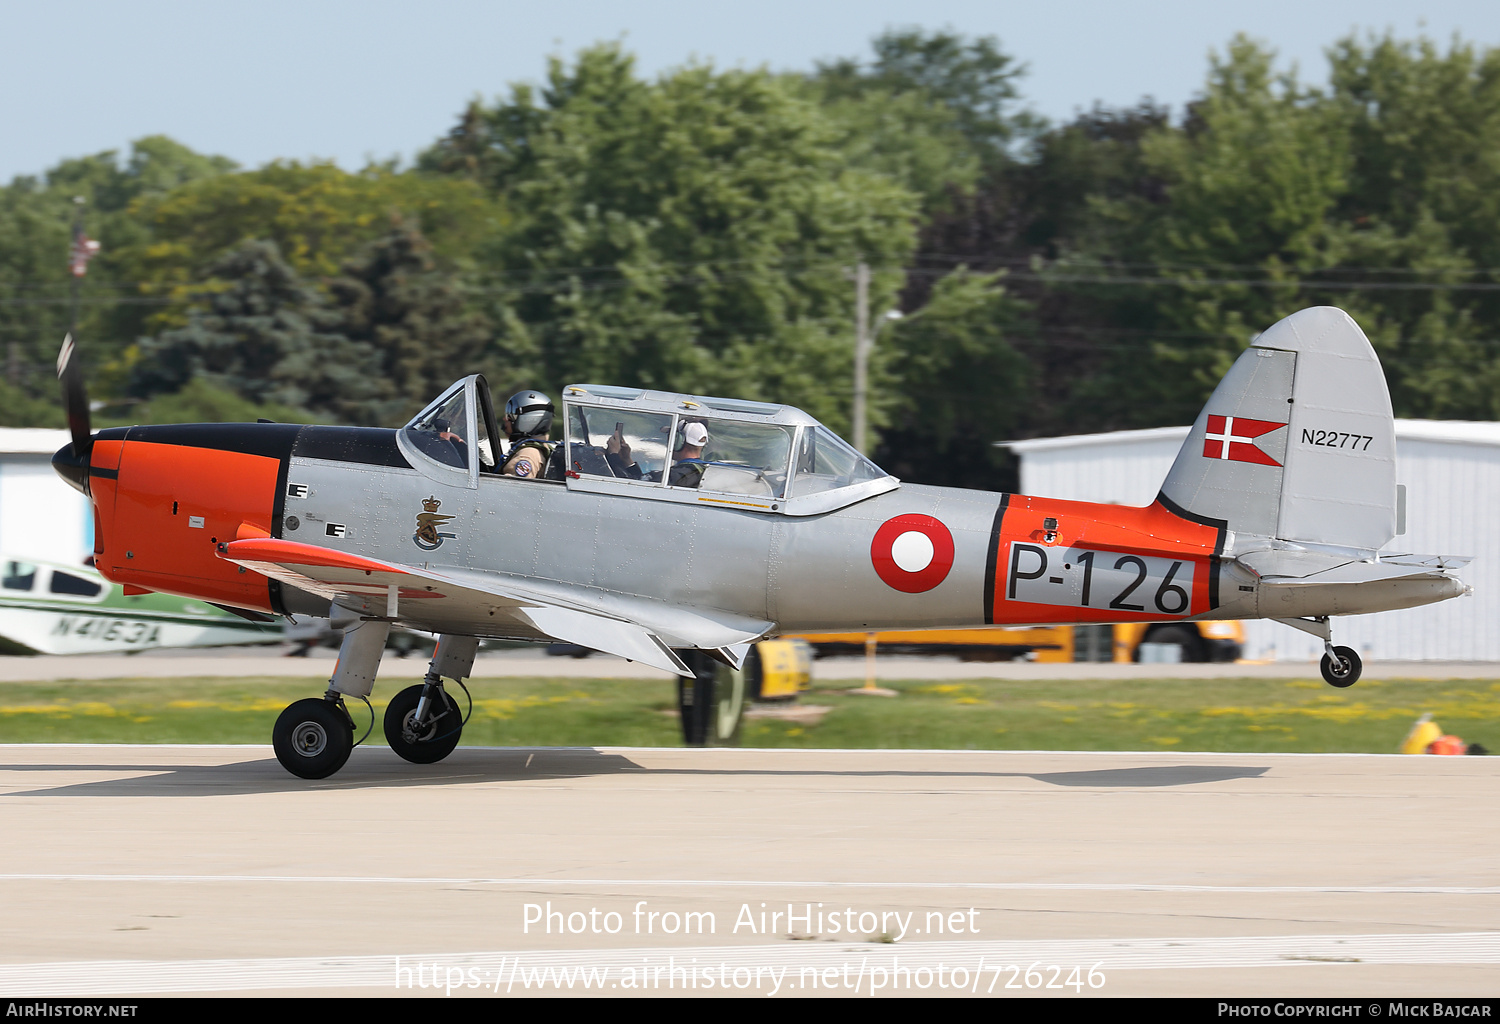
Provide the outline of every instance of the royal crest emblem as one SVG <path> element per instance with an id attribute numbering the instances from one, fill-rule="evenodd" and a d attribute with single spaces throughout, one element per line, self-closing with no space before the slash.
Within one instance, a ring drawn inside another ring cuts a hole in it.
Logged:
<path id="1" fill-rule="evenodd" d="M 442 501 L 432 496 L 422 501 L 424 511 L 416 516 L 417 529 L 412 538 L 416 545 L 425 550 L 434 550 L 442 546 L 443 540 L 455 538 L 456 534 L 439 532 L 439 528 L 455 516 L 437 513 Z"/>

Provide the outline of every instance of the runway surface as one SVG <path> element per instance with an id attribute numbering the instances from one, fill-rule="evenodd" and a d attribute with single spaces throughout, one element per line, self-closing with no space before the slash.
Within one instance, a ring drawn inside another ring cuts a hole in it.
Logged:
<path id="1" fill-rule="evenodd" d="M 359 749 L 341 774 L 317 783 L 288 777 L 265 747 L 4 745 L 0 753 L 0 994 L 77 996 L 176 993 L 473 995 L 578 994 L 908 995 L 1493 996 L 1500 985 L 1499 763 L 1494 758 L 1252 754 L 462 748 L 438 766 L 409 766 L 384 749 Z"/>

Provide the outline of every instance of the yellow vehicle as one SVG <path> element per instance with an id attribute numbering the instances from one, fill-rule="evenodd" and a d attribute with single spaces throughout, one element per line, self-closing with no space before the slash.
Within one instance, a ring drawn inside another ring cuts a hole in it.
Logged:
<path id="1" fill-rule="evenodd" d="M 810 644 L 816 657 L 865 654 L 870 638 L 883 653 L 946 654 L 970 661 L 1003 661 L 1027 658 L 1043 663 L 1100 662 L 1129 662 L 1142 660 L 1142 644 L 1154 644 L 1180 647 L 1179 657 L 1162 659 L 1189 662 L 1232 662 L 1240 658 L 1245 638 L 1242 624 L 1238 620 L 1197 622 L 1135 623 L 1069 626 L 1001 627 L 948 630 L 926 630 L 788 635 L 782 639 L 800 639 Z"/>
<path id="2" fill-rule="evenodd" d="M 791 700 L 810 687 L 813 652 L 809 644 L 797 638 L 783 638 L 758 642 L 747 657 L 743 669 L 746 685 L 746 696 L 752 701 L 780 701 Z"/>

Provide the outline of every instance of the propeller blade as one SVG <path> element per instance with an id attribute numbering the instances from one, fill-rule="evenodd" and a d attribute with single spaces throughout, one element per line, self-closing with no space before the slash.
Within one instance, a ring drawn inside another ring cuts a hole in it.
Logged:
<path id="1" fill-rule="evenodd" d="M 57 361 L 57 375 L 61 386 L 64 410 L 71 435 L 74 457 L 85 459 L 92 445 L 91 418 L 80 361 L 76 357 L 76 349 L 70 332 L 65 336 Z"/>

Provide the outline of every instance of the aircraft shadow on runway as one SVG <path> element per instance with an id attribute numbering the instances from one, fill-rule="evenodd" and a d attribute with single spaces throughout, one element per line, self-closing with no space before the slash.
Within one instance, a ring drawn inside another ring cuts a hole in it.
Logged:
<path id="1" fill-rule="evenodd" d="M 840 778 L 981 779 L 1027 778 L 1061 787 L 1150 788 L 1193 785 L 1261 777 L 1270 767 L 1222 765 L 1147 766 L 1059 772 L 900 769 L 698 768 L 642 766 L 624 755 L 588 748 L 461 748 L 439 765 L 413 765 L 400 760 L 384 748 L 359 749 L 340 773 L 330 779 L 311 781 L 293 778 L 271 757 L 219 765 L 71 763 L 31 764 L 0 764 L 0 779 L 8 772 L 67 772 L 138 773 L 125 778 L 102 779 L 12 792 L 8 796 L 208 796 L 530 781 L 622 774 L 692 776 L 749 776 L 786 779 L 824 777 Z"/>

